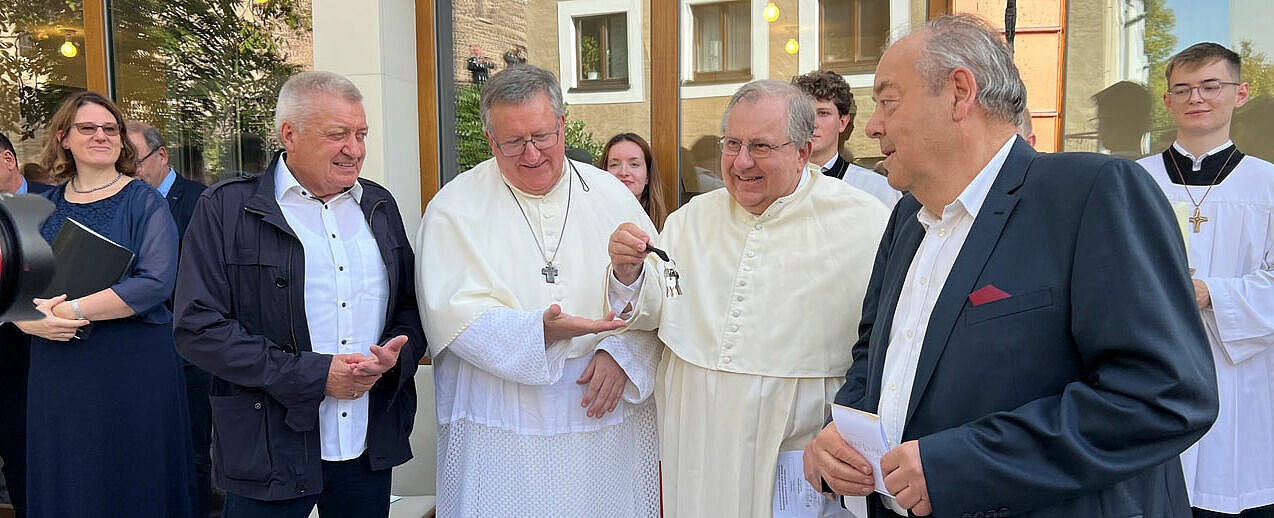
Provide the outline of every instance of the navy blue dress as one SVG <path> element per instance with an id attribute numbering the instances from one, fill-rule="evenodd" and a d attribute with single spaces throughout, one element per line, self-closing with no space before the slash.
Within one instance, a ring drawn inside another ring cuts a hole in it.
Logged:
<path id="1" fill-rule="evenodd" d="M 126 517 L 193 517 L 195 506 L 188 412 L 181 364 L 174 347 L 171 313 L 164 303 L 172 295 L 177 265 L 177 231 L 163 196 L 142 181 L 131 181 L 118 194 L 92 203 L 78 204 L 65 201 L 63 185 L 43 194 L 55 203 L 56 210 L 41 227 L 42 236 L 50 242 L 69 216 L 136 253 L 132 272 L 111 288 L 136 312 L 133 317 L 96 322 L 88 340 L 56 342 L 32 336 L 28 401 L 28 511 L 31 518 Z"/>

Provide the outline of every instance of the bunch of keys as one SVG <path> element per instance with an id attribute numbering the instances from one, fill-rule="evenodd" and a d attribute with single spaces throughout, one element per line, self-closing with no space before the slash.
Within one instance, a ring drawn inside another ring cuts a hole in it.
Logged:
<path id="1" fill-rule="evenodd" d="M 683 294 L 679 284 L 679 274 L 676 268 L 676 262 L 670 258 L 666 252 L 646 243 L 646 252 L 656 254 L 659 258 L 665 262 L 664 275 L 666 282 L 666 297 L 672 298 Z"/>

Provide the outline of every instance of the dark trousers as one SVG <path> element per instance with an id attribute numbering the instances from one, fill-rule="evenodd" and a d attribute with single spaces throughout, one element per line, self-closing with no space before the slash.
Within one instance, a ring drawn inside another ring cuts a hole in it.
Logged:
<path id="1" fill-rule="evenodd" d="M 1264 507 L 1246 509 L 1239 514 L 1227 514 L 1204 510 L 1197 508 L 1192 509 L 1194 518 L 1231 518 L 1235 517 L 1244 518 L 1274 518 L 1274 505 L 1262 506 Z"/>
<path id="2" fill-rule="evenodd" d="M 205 371 L 187 363 L 184 370 L 190 418 L 193 460 L 198 494 L 196 495 L 199 513 L 198 517 L 209 517 L 213 499 L 211 480 L 211 415 L 209 398 L 211 383 L 211 375 Z"/>
<path id="3" fill-rule="evenodd" d="M 10 499 L 19 517 L 23 517 L 26 505 L 26 408 L 29 355 L 29 339 L 11 324 L 3 324 L 0 328 L 0 422 L 4 423 L 0 428 L 0 458 L 4 459 L 2 470 Z"/>
<path id="4" fill-rule="evenodd" d="M 323 475 L 323 491 L 317 495 L 281 501 L 262 501 L 227 493 L 224 518 L 306 518 L 317 504 L 320 516 L 327 518 L 384 518 L 388 516 L 391 478 L 391 469 L 372 471 L 366 453 L 357 459 L 337 462 L 322 461 Z"/>

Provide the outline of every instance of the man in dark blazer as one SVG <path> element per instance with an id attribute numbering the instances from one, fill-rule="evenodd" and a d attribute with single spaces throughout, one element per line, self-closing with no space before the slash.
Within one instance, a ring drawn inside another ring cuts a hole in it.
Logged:
<path id="1" fill-rule="evenodd" d="M 899 202 L 883 237 L 867 293 L 852 367 L 835 403 L 878 414 L 892 447 L 879 462 L 884 485 L 893 498 L 868 496 L 869 514 L 875 518 L 902 515 L 953 517 L 1190 517 L 1178 454 L 1204 434 L 1217 415 L 1217 397 L 1209 346 L 1193 300 L 1182 238 L 1170 206 L 1144 171 L 1130 161 L 1094 154 L 1038 154 L 1015 135 L 1015 121 L 1025 107 L 1026 90 L 999 33 L 974 15 L 940 17 L 887 49 L 874 76 L 877 107 L 865 131 L 881 143 L 891 186 L 912 193 Z M 847 495 L 868 495 L 872 490 L 872 467 L 841 438 L 833 422 L 806 446 L 806 478 L 817 488 Z"/>
<path id="2" fill-rule="evenodd" d="M 307 516 L 316 505 L 323 516 L 382 517 L 388 514 L 391 468 L 412 458 L 408 440 L 417 407 L 413 376 L 426 348 L 415 296 L 414 255 L 395 200 L 387 189 L 359 176 L 366 152 L 367 125 L 359 90 L 343 75 L 314 71 L 295 75 L 282 86 L 277 105 L 277 129 L 286 152 L 279 154 L 262 175 L 245 175 L 221 182 L 202 194 L 183 245 L 175 297 L 175 340 L 180 355 L 213 374 L 212 395 L 214 482 L 227 492 L 225 518 Z"/>
<path id="3" fill-rule="evenodd" d="M 171 212 L 178 227 L 179 235 L 183 239 L 199 196 L 207 188 L 204 184 L 186 178 L 178 174 L 171 168 L 166 144 L 161 133 L 157 128 L 138 121 L 129 121 L 128 126 L 129 137 L 138 151 L 137 170 L 137 177 L 155 188 L 167 199 Z"/>
<path id="4" fill-rule="evenodd" d="M 11 501 L 20 517 L 24 515 L 25 493 L 25 417 L 29 356 L 29 337 L 12 324 L 5 322 L 0 325 L 0 422 L 6 423 L 0 429 L 0 457 L 3 461 L 4 484 L 7 488 Z M 4 134 L 0 133 L 0 192 L 14 194 L 36 194 L 52 189 L 48 185 L 27 181 L 20 172 L 19 164 L 13 144 Z"/>

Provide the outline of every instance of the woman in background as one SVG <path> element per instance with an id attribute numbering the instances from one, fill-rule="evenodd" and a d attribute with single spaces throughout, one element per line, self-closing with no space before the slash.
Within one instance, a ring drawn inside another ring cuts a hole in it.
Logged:
<path id="1" fill-rule="evenodd" d="M 669 211 L 663 197 L 657 170 L 650 147 L 645 139 L 634 133 L 621 133 L 611 138 L 605 146 L 598 166 L 608 171 L 622 181 L 638 199 L 657 229 L 661 230 Z"/>
<path id="2" fill-rule="evenodd" d="M 42 237 L 51 242 L 68 219 L 73 219 L 135 253 L 130 270 L 111 287 L 70 301 L 65 295 L 33 301 L 45 318 L 14 323 L 32 337 L 27 421 L 28 475 L 28 515 L 33 518 L 107 516 L 150 517 L 190 517 L 194 515 L 194 484 L 187 407 L 181 364 L 174 348 L 171 313 L 164 303 L 173 293 L 177 262 L 177 230 L 165 199 L 152 187 L 134 179 L 136 152 L 128 139 L 123 116 L 112 102 L 93 92 L 79 92 L 67 98 L 52 119 L 40 161 L 59 185 L 43 194 L 55 204 L 55 211 L 41 226 Z M 73 339 L 76 329 L 92 321 L 94 325 L 87 339 Z"/>

